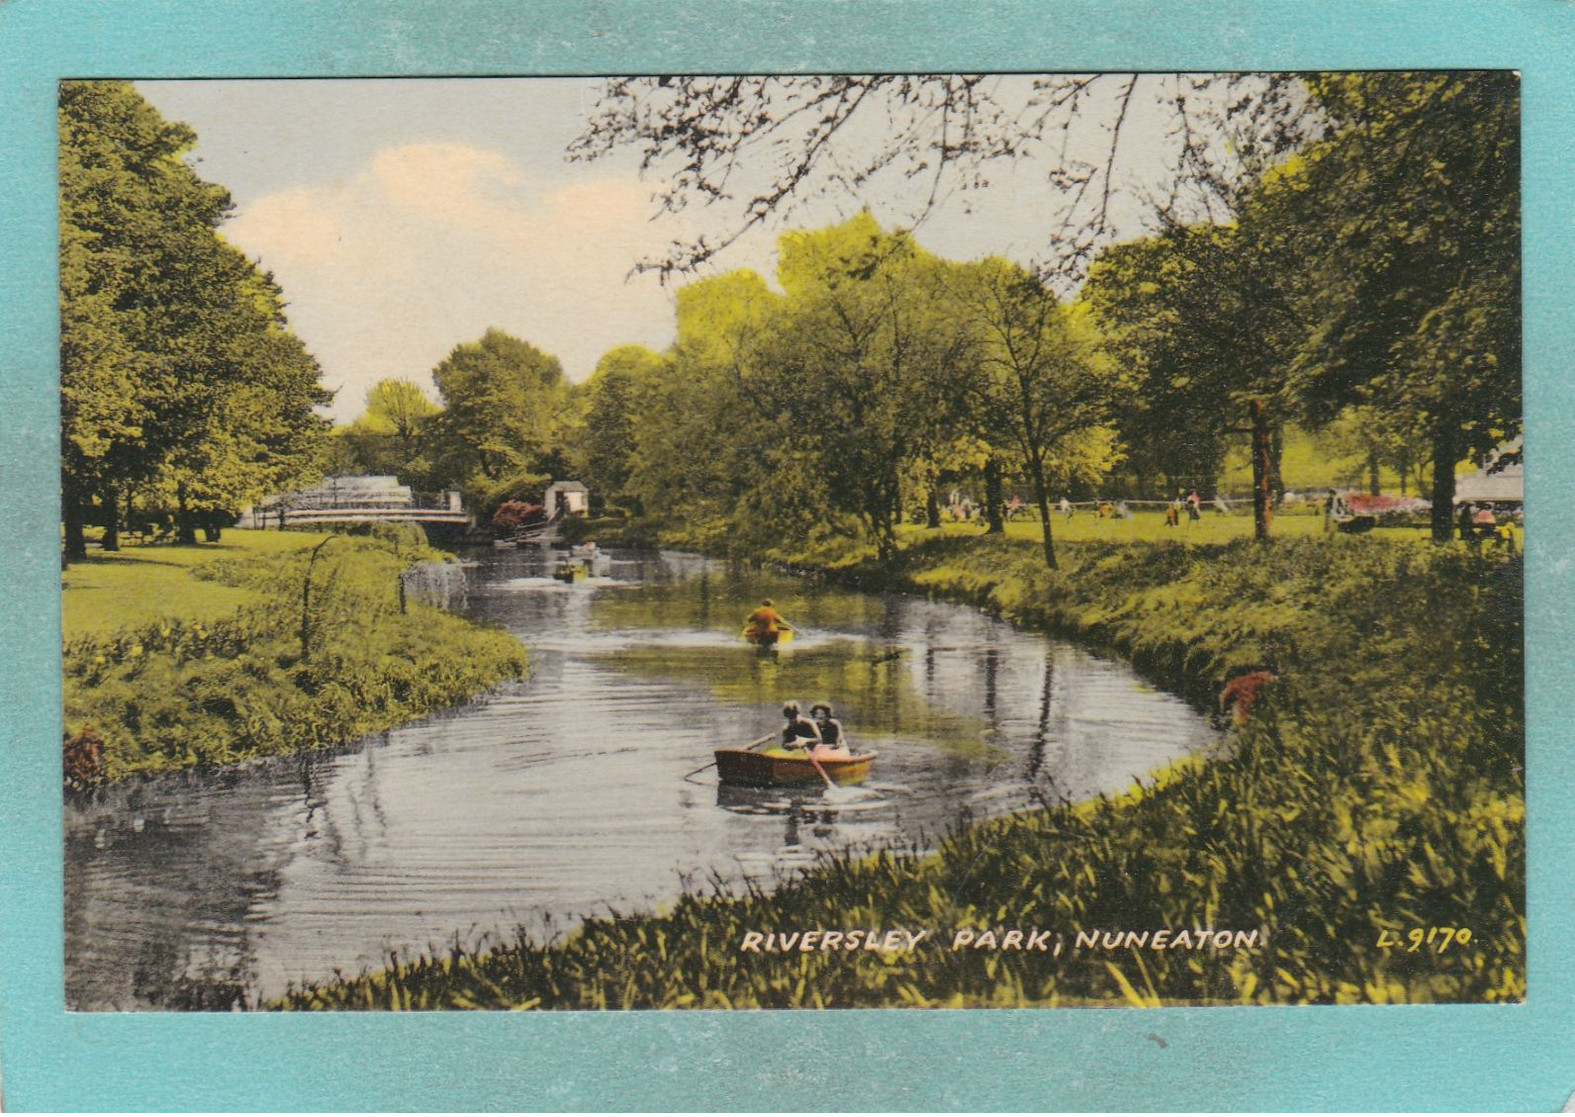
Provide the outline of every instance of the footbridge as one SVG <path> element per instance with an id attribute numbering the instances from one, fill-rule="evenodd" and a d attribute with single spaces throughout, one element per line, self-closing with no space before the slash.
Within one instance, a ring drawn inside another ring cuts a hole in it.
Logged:
<path id="1" fill-rule="evenodd" d="M 383 522 L 420 524 L 432 533 L 450 537 L 464 534 L 472 525 L 472 517 L 464 510 L 460 492 L 452 490 L 440 493 L 417 493 L 390 476 L 340 476 L 328 478 L 317 487 L 266 498 L 241 514 L 238 526 L 267 530 L 280 530 L 333 524 Z"/>

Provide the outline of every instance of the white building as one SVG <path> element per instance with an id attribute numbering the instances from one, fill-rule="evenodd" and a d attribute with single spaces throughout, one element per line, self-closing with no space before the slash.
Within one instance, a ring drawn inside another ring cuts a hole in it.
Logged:
<path id="1" fill-rule="evenodd" d="M 588 490 L 583 483 L 572 481 L 555 481 L 545 489 L 543 504 L 549 517 L 555 519 L 562 515 L 587 515 L 589 511 Z"/>
<path id="2" fill-rule="evenodd" d="M 1500 447 L 1486 467 L 1466 476 L 1456 478 L 1456 503 L 1522 503 L 1524 498 L 1524 464 L 1521 455 L 1521 441 L 1517 440 Z"/>

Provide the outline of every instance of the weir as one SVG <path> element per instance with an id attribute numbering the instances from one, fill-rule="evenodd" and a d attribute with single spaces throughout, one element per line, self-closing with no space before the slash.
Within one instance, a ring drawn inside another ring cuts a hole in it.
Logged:
<path id="1" fill-rule="evenodd" d="M 468 603 L 467 586 L 464 569 L 456 563 L 442 562 L 422 562 L 414 565 L 401 575 L 401 593 L 404 598 L 449 611 L 463 610 Z"/>

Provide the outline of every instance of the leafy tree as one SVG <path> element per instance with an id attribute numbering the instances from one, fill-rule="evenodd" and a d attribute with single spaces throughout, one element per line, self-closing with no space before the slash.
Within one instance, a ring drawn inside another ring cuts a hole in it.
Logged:
<path id="1" fill-rule="evenodd" d="M 727 548 L 771 545 L 794 533 L 810 531 L 818 519 L 802 495 L 807 474 L 799 461 L 785 454 L 774 430 L 774 413 L 762 405 L 758 384 L 745 385 L 747 361 L 766 322 L 780 301 L 758 274 L 744 270 L 694 282 L 677 290 L 677 338 L 659 374 L 640 386 L 636 402 L 641 421 L 631 427 L 632 451 L 626 491 L 647 516 L 686 527 L 689 536 L 710 546 Z"/>
<path id="2" fill-rule="evenodd" d="M 429 481 L 432 465 L 427 455 L 426 439 L 428 423 L 440 410 L 413 381 L 388 378 L 379 381 L 367 390 L 365 411 L 361 417 L 336 433 L 350 455 L 346 462 L 350 471 L 396 476 L 404 483 L 421 486 Z"/>
<path id="3" fill-rule="evenodd" d="M 1115 399 L 1128 388 L 1113 362 L 1101 352 L 1085 305 L 1063 306 L 1039 279 L 1011 261 L 993 258 L 959 268 L 952 288 L 979 340 L 976 354 L 982 373 L 978 403 L 995 439 L 1015 450 L 1029 481 L 1040 514 L 1044 560 L 1051 570 L 1057 567 L 1049 508 L 1050 482 L 1102 476 L 1116 462 L 1115 433 L 1111 426 Z"/>
<path id="4" fill-rule="evenodd" d="M 62 485 L 66 559 L 86 554 L 82 530 L 89 501 L 96 495 L 106 528 L 105 545 L 113 548 L 124 503 L 133 487 L 170 493 L 181 509 L 181 537 L 194 541 L 196 516 L 234 505 L 311 471 L 317 459 L 317 441 L 326 425 L 312 410 L 332 397 L 317 385 L 318 367 L 285 325 L 282 298 L 270 279 L 216 233 L 231 204 L 224 189 L 201 180 L 182 159 L 196 138 L 188 127 L 165 121 L 124 82 L 66 82 L 60 90 Z"/>
<path id="5" fill-rule="evenodd" d="M 1426 429 L 1432 465 L 1432 526 L 1435 540 L 1449 539 L 1456 463 L 1518 434 L 1521 426 L 1519 76 L 1505 71 L 1326 74 L 1312 81 L 1313 91 L 1336 125 L 1328 139 L 1308 152 L 1303 169 L 1277 200 L 1283 219 L 1293 222 L 1309 246 L 1302 256 L 1316 280 L 1311 336 L 1299 362 L 1309 401 L 1326 416 L 1355 403 L 1398 418 L 1389 425 Z"/>
<path id="6" fill-rule="evenodd" d="M 1430 451 L 1425 429 L 1415 425 L 1415 416 L 1398 409 L 1367 406 L 1353 406 L 1345 409 L 1320 432 L 1320 444 L 1328 449 L 1331 458 L 1346 457 L 1355 463 L 1358 471 L 1351 481 L 1366 486 L 1369 492 L 1376 494 L 1381 490 L 1380 470 L 1388 469 L 1396 473 L 1402 494 L 1407 492 L 1412 478 L 1421 483 L 1418 473 L 1420 464 L 1426 461 Z"/>
<path id="7" fill-rule="evenodd" d="M 107 497 L 116 510 L 124 485 L 148 482 L 170 440 L 162 422 L 170 413 L 175 382 L 151 326 L 168 280 L 158 265 L 187 252 L 212 231 L 226 203 L 221 190 L 199 183 L 180 160 L 195 138 L 189 128 L 166 122 L 125 84 L 67 82 L 60 89 L 60 150 L 62 373 L 62 486 L 67 560 L 85 557 L 83 530 L 87 504 L 93 497 Z"/>
<path id="8" fill-rule="evenodd" d="M 637 427 L 649 421 L 664 421 L 646 411 L 642 399 L 650 384 L 662 373 L 665 358 L 643 347 L 629 344 L 605 353 L 585 386 L 585 425 L 578 450 L 582 477 L 597 505 L 622 498 L 629 481 Z"/>
<path id="9" fill-rule="evenodd" d="M 550 456 L 560 447 L 567 417 L 568 393 L 558 359 L 500 330 L 489 328 L 479 341 L 458 345 L 434 370 L 433 378 L 445 406 L 430 422 L 435 480 L 442 487 L 462 487 L 482 505 L 521 495 L 541 484 Z"/>
<path id="10" fill-rule="evenodd" d="M 215 336 L 208 339 L 212 362 L 196 366 L 183 394 L 191 409 L 183 438 L 171 448 L 156 478 L 160 490 L 173 496 L 182 542 L 193 542 L 199 522 L 212 540 L 240 506 L 316 473 L 327 422 L 313 411 L 333 398 L 318 382 L 319 367 L 285 322 L 282 295 L 269 276 L 260 273 L 236 251 L 221 243 L 220 255 L 225 271 L 216 281 L 218 291 L 229 291 L 234 301 L 212 307 L 206 326 Z"/>
<path id="11" fill-rule="evenodd" d="M 940 262 L 922 252 L 906 233 L 884 234 L 866 212 L 840 225 L 812 232 L 791 232 L 780 238 L 779 277 L 787 296 L 750 353 L 751 376 L 742 387 L 764 415 L 776 414 L 775 440 L 808 456 L 825 491 L 829 510 L 856 516 L 884 559 L 895 553 L 895 521 L 901 510 L 903 470 L 913 459 L 930 455 L 939 439 L 957 437 L 943 421 L 973 365 L 973 339 L 955 322 L 944 288 L 933 279 Z"/>
<path id="12" fill-rule="evenodd" d="M 371 429 L 392 434 L 402 455 L 409 456 L 415 451 L 423 423 L 437 413 L 438 409 L 413 381 L 402 379 L 383 379 L 372 386 L 367 393 L 363 419 Z"/>
<path id="13" fill-rule="evenodd" d="M 1298 402 L 1288 371 L 1306 331 L 1293 288 L 1297 276 L 1280 265 L 1279 244 L 1259 233 L 1263 227 L 1249 208 L 1249 216 L 1236 226 L 1195 226 L 1107 249 L 1092 266 L 1083 295 L 1103 328 L 1106 349 L 1135 375 L 1139 399 L 1127 428 L 1130 438 L 1158 424 L 1172 432 L 1171 444 L 1185 446 L 1195 437 L 1192 461 L 1205 457 L 1224 435 L 1242 433 L 1251 437 L 1255 528 L 1258 539 L 1271 534 L 1277 429 Z M 1191 464 L 1186 458 L 1169 462 L 1168 473 Z"/>

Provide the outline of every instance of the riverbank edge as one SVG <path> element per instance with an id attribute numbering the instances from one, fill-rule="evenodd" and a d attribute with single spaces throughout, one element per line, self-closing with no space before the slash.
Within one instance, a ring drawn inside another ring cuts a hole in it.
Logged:
<path id="1" fill-rule="evenodd" d="M 366 535 L 328 533 L 350 543 L 336 550 L 335 582 L 378 581 L 398 604 L 397 611 L 387 601 L 361 615 L 345 609 L 334 622 L 360 627 L 360 632 L 341 633 L 324 666 L 313 669 L 293 652 L 295 620 L 259 627 L 249 619 L 280 603 L 259 586 L 305 556 L 307 542 L 297 551 L 214 557 L 212 563 L 249 563 L 245 584 L 233 586 L 247 597 L 228 617 L 192 623 L 173 616 L 149 624 L 79 637 L 64 644 L 63 709 L 66 794 L 91 795 L 94 788 L 162 772 L 229 769 L 274 757 L 340 749 L 363 737 L 396 728 L 474 700 L 500 684 L 525 677 L 530 665 L 526 647 L 502 630 L 404 596 L 403 576 L 428 563 L 455 563 L 458 556 L 385 533 Z M 142 740 L 138 734 L 146 707 L 164 698 L 162 741 Z M 201 564 L 195 564 L 190 577 L 206 581 Z M 185 719 L 177 711 L 183 698 L 191 701 Z M 212 704 L 229 707 L 215 715 Z"/>
<path id="2" fill-rule="evenodd" d="M 1524 998 L 1524 798 L 1517 781 L 1438 757 L 1435 772 L 1413 773 L 1381 743 L 1357 772 L 1314 754 L 1332 733 L 1326 720 L 1303 730 L 1293 682 L 1287 695 L 1271 687 L 1252 722 L 1238 728 L 1230 760 L 1181 762 L 1115 796 L 976 823 L 949 836 L 930 854 L 896 851 L 832 859 L 768 894 L 687 896 L 647 917 L 588 921 L 564 939 L 543 947 L 521 940 L 492 950 L 401 962 L 389 969 L 297 990 L 268 1008 L 948 1006 L 1081 1004 L 1378 1003 L 1389 1001 L 1516 1001 Z M 919 540 L 892 569 L 855 554 L 775 556 L 767 566 L 864 590 L 920 593 L 978 607 L 1022 627 L 1040 629 L 1121 655 L 1200 705 L 1210 705 L 1223 669 L 1282 650 L 1287 622 L 1281 614 L 1259 632 L 1235 622 L 1211 647 L 1160 629 L 1180 608 L 1166 578 L 1116 604 L 1094 591 L 1075 602 L 1066 579 L 1103 565 L 1103 589 L 1137 551 L 1098 546 L 1063 548 L 1063 571 L 1044 571 L 1038 547 L 985 537 Z M 1257 927 L 1266 937 L 1265 957 L 1150 959 L 1134 950 L 1050 977 L 1025 971 L 1020 955 L 994 955 L 981 975 L 953 956 L 931 966 L 801 967 L 784 975 L 776 962 L 750 960 L 746 974 L 724 944 L 741 928 L 838 926 L 849 915 L 913 926 L 989 926 L 1004 913 L 1055 918 L 1061 927 L 1177 926 L 1178 895 L 1197 889 L 1207 900 L 1179 910 L 1201 911 L 1213 926 Z M 1392 911 L 1439 908 L 1501 922 L 1470 960 L 1391 955 L 1369 941 L 1393 923 Z M 1340 540 L 1328 564 L 1366 576 L 1376 560 L 1398 579 L 1433 569 L 1438 552 Z M 1277 553 L 1249 542 L 1214 548 L 1144 545 L 1147 573 L 1252 563 Z M 1406 884 L 1402 875 L 1453 835 L 1462 841 L 1457 868 L 1472 878 Z M 1286 912 L 1317 905 L 1321 896 L 1347 902 L 1320 930 L 1286 924 Z M 1445 586 L 1457 566 L 1489 578 L 1480 556 L 1446 555 L 1436 565 Z M 1298 816 L 1310 805 L 1331 807 L 1338 825 L 1321 820 L 1315 836 Z M 982 887 L 981 877 L 996 889 L 972 905 L 957 902 L 959 892 Z M 1428 812 L 1427 783 L 1454 793 Z M 1365 796 L 1377 801 L 1370 818 L 1352 818 Z M 684 980 L 640 976 L 657 965 Z M 1503 744 L 1511 761 L 1519 755 L 1518 737 Z M 1330 947 L 1349 954 L 1331 965 Z M 1423 818 L 1432 831 L 1411 833 Z"/>
<path id="3" fill-rule="evenodd" d="M 918 563 L 926 539 L 921 539 L 917 553 L 911 545 L 899 552 L 899 563 L 886 566 L 871 556 L 855 563 L 819 563 L 802 557 L 764 560 L 763 565 L 776 572 L 800 578 L 819 579 L 840 587 L 859 591 L 909 594 L 973 608 L 1020 629 L 1067 640 L 1096 655 L 1123 660 L 1148 682 L 1186 699 L 1194 708 L 1206 713 L 1215 712 L 1224 670 L 1229 670 L 1229 655 L 1200 662 L 1189 654 L 1194 648 L 1173 641 L 1163 649 L 1145 647 L 1115 630 L 1085 604 L 1063 595 L 1059 604 L 1047 595 L 1038 599 L 1034 584 L 1013 592 L 1009 587 L 1022 572 L 987 565 L 968 569 Z M 1001 546 L 1028 553 L 1038 562 L 1039 546 L 1022 541 L 1002 540 Z M 1058 586 L 1074 583 L 1063 571 L 1053 577 Z M 932 539 L 950 541 L 972 538 L 936 535 Z M 1074 555 L 1079 544 L 1069 545 Z"/>

